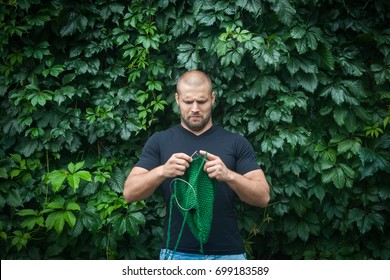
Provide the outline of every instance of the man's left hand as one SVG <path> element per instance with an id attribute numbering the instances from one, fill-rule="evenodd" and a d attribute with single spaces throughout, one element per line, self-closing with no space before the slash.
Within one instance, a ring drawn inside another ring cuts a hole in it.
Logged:
<path id="1" fill-rule="evenodd" d="M 221 159 L 221 158 L 208 152 L 201 150 L 200 149 L 200 154 L 204 156 L 206 155 L 207 160 L 204 166 L 204 170 L 208 175 L 210 178 L 214 179 L 214 178 L 218 180 L 219 181 L 229 181 L 231 172 L 226 166 L 222 160 Z"/>

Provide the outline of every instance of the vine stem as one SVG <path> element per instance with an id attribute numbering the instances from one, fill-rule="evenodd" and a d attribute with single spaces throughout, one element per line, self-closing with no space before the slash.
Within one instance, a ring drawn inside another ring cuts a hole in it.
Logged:
<path id="1" fill-rule="evenodd" d="M 48 173 L 50 172 L 49 159 L 48 150 L 46 150 L 46 172 Z M 45 201 L 45 205 L 47 204 L 48 200 L 48 194 L 49 184 L 46 184 L 46 188 Z"/>

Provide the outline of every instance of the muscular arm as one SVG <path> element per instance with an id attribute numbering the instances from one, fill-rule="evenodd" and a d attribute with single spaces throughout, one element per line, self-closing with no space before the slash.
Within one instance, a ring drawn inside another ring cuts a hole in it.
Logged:
<path id="1" fill-rule="evenodd" d="M 165 179 L 183 175 L 189 166 L 189 162 L 193 161 L 191 157 L 183 153 L 178 153 L 172 155 L 165 164 L 157 167 L 151 170 L 139 167 L 134 167 L 128 176 L 125 182 L 123 194 L 125 199 L 128 203 L 145 199 L 152 195 L 157 188 Z"/>
<path id="2" fill-rule="evenodd" d="M 162 166 L 160 166 L 150 171 L 140 167 L 135 167 L 132 169 L 125 182 L 123 194 L 125 199 L 128 203 L 145 199 L 152 195 L 157 188 L 163 181 L 165 178 L 162 170 Z"/>
<path id="3" fill-rule="evenodd" d="M 270 199 L 269 192 L 269 186 L 262 170 L 258 169 L 247 173 L 243 175 L 237 173 L 230 170 L 228 172 L 227 178 L 225 182 L 235 191 L 242 201 L 255 206 L 262 207 L 266 207 Z"/>
<path id="4" fill-rule="evenodd" d="M 205 164 L 204 169 L 210 178 L 215 178 L 219 181 L 226 182 L 237 194 L 241 200 L 251 205 L 262 207 L 266 207 L 270 199 L 270 195 L 269 194 L 270 190 L 264 174 L 261 169 L 251 171 L 243 175 L 237 173 L 227 168 L 221 159 L 214 155 L 207 153 L 207 161 Z M 206 152 L 201 151 L 201 154 L 206 154 Z"/>

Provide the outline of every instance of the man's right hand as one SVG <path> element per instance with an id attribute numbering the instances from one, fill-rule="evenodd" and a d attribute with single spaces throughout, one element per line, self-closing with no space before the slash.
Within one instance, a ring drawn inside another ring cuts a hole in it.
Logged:
<path id="1" fill-rule="evenodd" d="M 184 153 L 174 153 L 163 166 L 163 173 L 167 178 L 171 178 L 184 175 L 184 174 L 186 170 L 189 166 L 193 159 L 191 157 Z"/>
<path id="2" fill-rule="evenodd" d="M 128 203 L 145 199 L 152 195 L 156 189 L 165 179 L 180 176 L 184 174 L 189 165 L 193 161 L 191 157 L 183 153 L 177 153 L 172 155 L 164 165 L 161 165 L 151 170 L 148 170 L 144 168 L 135 166 L 130 173 L 125 181 L 123 194 L 125 198 Z"/>

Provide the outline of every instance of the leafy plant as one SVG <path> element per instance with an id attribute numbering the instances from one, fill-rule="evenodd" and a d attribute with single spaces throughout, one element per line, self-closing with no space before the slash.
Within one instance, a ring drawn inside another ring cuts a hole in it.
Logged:
<path id="1" fill-rule="evenodd" d="M 213 114 L 213 121 L 248 138 L 271 185 L 271 203 L 264 210 L 237 203 L 237 213 L 248 256 L 255 259 L 388 259 L 390 255 L 389 225 L 390 171 L 389 109 L 390 59 L 389 52 L 390 30 L 386 24 L 388 4 L 385 0 L 369 1 L 238 0 L 202 1 L 54 1 L 7 1 L 0 6 L 0 106 L 2 114 L 0 121 L 0 256 L 4 259 L 154 259 L 158 257 L 163 231 L 163 221 L 166 211 L 162 197 L 157 193 L 147 200 L 127 205 L 122 196 L 123 184 L 130 169 L 136 163 L 146 139 L 154 132 L 171 126 L 179 121 L 173 96 L 177 77 L 186 70 L 198 68 L 210 73 L 218 99 Z"/>

